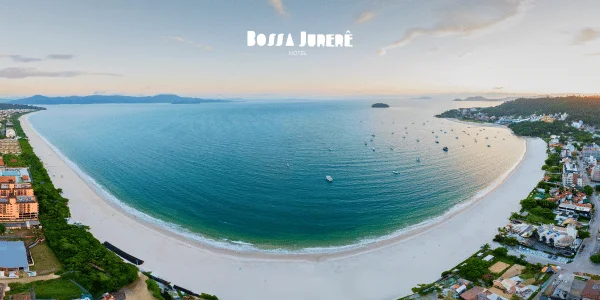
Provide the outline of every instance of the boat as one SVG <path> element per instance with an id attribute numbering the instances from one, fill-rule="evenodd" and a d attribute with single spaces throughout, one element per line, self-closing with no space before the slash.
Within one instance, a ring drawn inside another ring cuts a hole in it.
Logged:
<path id="1" fill-rule="evenodd" d="M 405 139 L 407 137 L 403 136 L 402 138 Z"/>
<path id="2" fill-rule="evenodd" d="M 327 149 L 330 151 L 332 151 L 332 148 Z"/>
<path id="3" fill-rule="evenodd" d="M 372 151 L 375 152 L 375 148 L 372 148 Z"/>
<path id="4" fill-rule="evenodd" d="M 393 171 L 393 174 L 397 175 L 400 173 L 397 171 Z"/>
<path id="5" fill-rule="evenodd" d="M 389 149 L 393 151 L 395 149 L 393 147 L 389 147 L 391 148 Z"/>
<path id="6" fill-rule="evenodd" d="M 372 134 L 372 137 L 375 137 L 375 134 Z"/>
<path id="7" fill-rule="evenodd" d="M 437 140 L 434 142 L 437 144 L 439 144 L 439 141 Z"/>
<path id="8" fill-rule="evenodd" d="M 420 142 L 420 140 L 418 139 L 415 141 Z"/>
<path id="9" fill-rule="evenodd" d="M 448 152 L 449 151 L 448 147 L 443 147 L 443 151 Z"/>
<path id="10" fill-rule="evenodd" d="M 367 142 L 365 142 L 364 145 L 367 145 Z"/>
<path id="11" fill-rule="evenodd" d="M 327 175 L 325 177 L 328 182 L 332 182 L 333 180 L 333 178 L 331 176 Z"/>
<path id="12" fill-rule="evenodd" d="M 420 157 L 417 157 L 416 160 L 418 162 L 422 161 L 421 160 Z"/>
<path id="13" fill-rule="evenodd" d="M 492 146 L 488 144 L 487 147 L 491 147 Z"/>
<path id="14" fill-rule="evenodd" d="M 454 138 L 459 139 L 459 137 L 457 136 Z"/>

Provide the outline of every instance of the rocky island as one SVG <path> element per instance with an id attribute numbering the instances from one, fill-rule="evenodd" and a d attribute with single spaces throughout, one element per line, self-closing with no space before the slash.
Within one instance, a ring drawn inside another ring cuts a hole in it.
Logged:
<path id="1" fill-rule="evenodd" d="M 389 105 L 384 103 L 376 103 L 372 105 L 372 108 L 389 108 Z"/>

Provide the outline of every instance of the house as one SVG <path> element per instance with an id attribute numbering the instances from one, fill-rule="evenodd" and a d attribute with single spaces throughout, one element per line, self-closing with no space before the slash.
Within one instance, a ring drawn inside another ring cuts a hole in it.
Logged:
<path id="1" fill-rule="evenodd" d="M 558 211 L 563 211 L 569 213 L 569 212 L 573 212 L 583 216 L 589 217 L 591 213 L 592 209 L 592 205 L 588 203 L 585 204 L 581 203 L 573 203 L 573 201 L 567 201 L 569 202 L 564 202 L 559 205 L 558 207 Z"/>
<path id="2" fill-rule="evenodd" d="M 476 286 L 461 294 L 460 297 L 465 300 L 476 300 L 480 298 L 478 297 L 485 295 L 485 293 L 486 289 L 480 286 Z"/>
<path id="3" fill-rule="evenodd" d="M 538 227 L 538 231 L 539 241 L 547 244 L 554 247 L 561 248 L 571 247 L 575 241 L 577 237 L 577 231 L 576 227 L 572 224 L 570 224 L 566 227 L 561 227 L 553 225 L 544 224 Z"/>
<path id="4" fill-rule="evenodd" d="M 592 280 L 588 280 L 582 292 L 581 293 L 582 300 L 600 300 L 600 281 Z"/>
<path id="5" fill-rule="evenodd" d="M 593 181 L 600 182 L 600 165 L 596 165 L 592 168 L 591 175 L 591 180 Z"/>
<path id="6" fill-rule="evenodd" d="M 600 160 L 600 146 L 599 146 L 596 144 L 587 144 L 589 145 L 585 145 L 582 149 L 582 156 L 584 157 L 588 157 L 592 156 L 598 160 L 599 158 Z"/>
<path id="7" fill-rule="evenodd" d="M 13 277 L 17 275 L 20 270 L 29 271 L 29 266 L 26 249 L 23 241 L 0 241 L 0 277 Z"/>

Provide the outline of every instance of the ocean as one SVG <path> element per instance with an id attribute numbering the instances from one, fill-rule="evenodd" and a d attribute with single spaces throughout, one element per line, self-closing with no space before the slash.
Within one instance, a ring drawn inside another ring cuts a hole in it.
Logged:
<path id="1" fill-rule="evenodd" d="M 469 103 L 435 99 L 400 99 L 387 101 L 392 107 L 387 109 L 371 108 L 372 101 L 247 101 L 182 105 L 160 104 L 49 105 L 47 110 L 29 116 L 32 126 L 79 170 L 84 177 L 130 213 L 173 231 L 217 247 L 254 251 L 296 253 L 332 252 L 354 248 L 397 235 L 411 228 L 430 222 L 480 194 L 516 163 L 525 145 L 505 128 L 482 127 L 434 118 L 435 114 L 460 106 L 482 106 L 492 104 L 481 102 Z M 329 174 L 334 182 L 324 179 Z"/>

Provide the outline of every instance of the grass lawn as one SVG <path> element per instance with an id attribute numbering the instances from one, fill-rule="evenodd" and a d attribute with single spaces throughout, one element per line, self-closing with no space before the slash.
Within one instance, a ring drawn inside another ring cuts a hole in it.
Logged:
<path id="1" fill-rule="evenodd" d="M 38 281 L 25 284 L 19 283 L 13 283 L 9 284 L 11 290 L 7 295 L 12 295 L 29 291 L 32 286 L 36 294 L 36 298 L 45 299 L 53 299 L 62 300 L 79 299 L 83 292 L 73 283 L 69 280 L 60 278 L 44 281 Z"/>
<path id="2" fill-rule="evenodd" d="M 36 271 L 38 275 L 43 275 L 53 273 L 59 271 L 62 267 L 62 266 L 54 254 L 45 242 L 37 245 L 30 249 L 30 251 L 34 261 L 34 266 L 31 267 L 31 269 Z"/>

